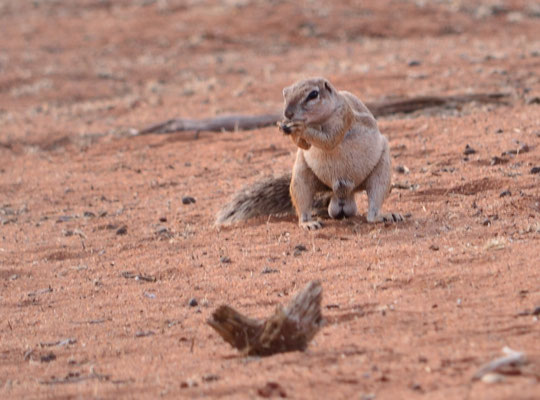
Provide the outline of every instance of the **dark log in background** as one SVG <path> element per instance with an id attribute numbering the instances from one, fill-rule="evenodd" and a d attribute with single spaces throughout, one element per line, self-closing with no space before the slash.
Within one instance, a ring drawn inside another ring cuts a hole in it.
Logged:
<path id="1" fill-rule="evenodd" d="M 138 135 L 155 134 L 163 134 L 186 131 L 205 132 L 214 132 L 248 130 L 257 129 L 274 125 L 282 119 L 282 113 L 259 115 L 228 115 L 196 120 L 192 119 L 176 118 L 148 126 L 137 132 Z M 406 99 L 389 100 L 380 102 L 369 102 L 365 104 L 376 118 L 401 113 L 410 113 L 423 109 L 436 107 L 445 108 L 457 108 L 463 104 L 474 102 L 484 104 L 495 103 L 500 104 L 505 103 L 509 95 L 504 93 L 473 94 L 450 96 L 423 96 Z"/>

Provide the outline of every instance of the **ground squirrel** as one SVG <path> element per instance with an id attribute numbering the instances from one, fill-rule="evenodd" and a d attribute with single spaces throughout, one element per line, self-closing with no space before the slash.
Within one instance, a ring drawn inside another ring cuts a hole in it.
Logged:
<path id="1" fill-rule="evenodd" d="M 299 147 L 292 172 L 281 177 L 264 180 L 244 188 L 218 213 L 216 224 L 221 225 L 261 215 L 281 214 L 296 211 L 300 226 L 309 230 L 319 229 L 322 225 L 314 216 L 324 207 L 331 218 L 351 217 L 357 213 L 355 193 L 363 190 L 367 191 L 368 202 L 367 222 L 397 222 L 403 219 L 401 215 L 396 213 L 381 214 L 381 206 L 390 189 L 391 169 L 388 141 L 379 131 L 376 120 L 364 104 L 352 94 L 346 91 L 337 91 L 329 81 L 323 78 L 314 78 L 300 81 L 284 89 L 283 94 L 285 102 L 283 121 L 277 125 Z"/>

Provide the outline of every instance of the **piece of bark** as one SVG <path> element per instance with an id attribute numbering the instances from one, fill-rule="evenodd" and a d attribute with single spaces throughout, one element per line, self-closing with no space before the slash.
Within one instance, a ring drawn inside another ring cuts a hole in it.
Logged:
<path id="1" fill-rule="evenodd" d="M 303 350 L 307 348 L 308 344 L 322 326 L 321 302 L 322 296 L 322 287 L 318 281 L 312 281 L 300 292 L 293 298 L 287 307 L 278 306 L 273 315 L 264 320 L 252 319 L 241 314 L 227 305 L 223 305 L 213 312 L 212 317 L 207 320 L 208 324 L 217 331 L 225 341 L 245 355 L 269 356 L 276 353 Z"/>
<path id="2" fill-rule="evenodd" d="M 152 125 L 135 132 L 135 135 L 162 134 L 185 131 L 204 132 L 215 132 L 245 130 L 251 130 L 271 126 L 282 120 L 282 113 L 253 115 L 228 115 L 202 119 L 198 120 L 178 118 L 172 119 Z M 366 103 L 366 105 L 376 118 L 399 113 L 410 113 L 422 109 L 436 107 L 455 108 L 462 104 L 473 102 L 484 103 L 504 103 L 510 95 L 505 93 L 482 93 L 474 94 L 447 96 L 426 96 Z"/>

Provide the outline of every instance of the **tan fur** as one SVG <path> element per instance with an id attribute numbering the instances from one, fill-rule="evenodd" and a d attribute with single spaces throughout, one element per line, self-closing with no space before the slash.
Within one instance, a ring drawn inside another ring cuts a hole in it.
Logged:
<path id="1" fill-rule="evenodd" d="M 279 126 L 284 133 L 290 135 L 293 142 L 299 147 L 293 169 L 290 187 L 290 197 L 301 226 L 309 230 L 318 229 L 323 225 L 312 216 L 319 211 L 315 208 L 317 193 L 324 191 L 331 191 L 332 195 L 328 205 L 328 212 L 331 218 L 351 217 L 357 213 L 355 193 L 366 189 L 369 204 L 367 215 L 368 222 L 396 221 L 402 220 L 401 214 L 382 214 L 380 210 L 383 202 L 390 189 L 391 171 L 390 157 L 387 139 L 379 132 L 375 118 L 361 101 L 349 92 L 336 90 L 329 81 L 323 78 L 313 78 L 298 82 L 284 89 L 283 94 L 285 100 L 284 119 Z M 231 205 L 235 208 L 251 208 L 262 200 L 247 196 L 242 196 L 242 201 Z M 235 220 L 249 217 L 248 213 L 235 214 Z M 283 185 L 280 185 L 280 191 L 274 195 L 283 200 Z M 272 213 L 265 209 L 257 211 L 258 215 Z M 218 218 L 218 223 L 232 222 L 224 218 Z"/>
<path id="2" fill-rule="evenodd" d="M 298 149 L 290 190 L 293 204 L 299 219 L 299 224 L 306 229 L 318 229 L 322 224 L 312 218 L 313 212 L 311 199 L 315 192 L 315 184 L 322 183 L 333 190 L 333 194 L 329 206 L 329 215 L 334 218 L 353 216 L 357 211 L 354 195 L 358 191 L 367 190 L 369 205 L 367 216 L 368 222 L 397 221 L 403 218 L 398 214 L 381 214 L 380 209 L 390 188 L 391 166 L 387 139 L 379 132 L 375 118 L 363 103 L 351 93 L 344 91 L 338 92 L 325 78 L 315 78 L 301 81 L 283 90 L 285 102 L 284 120 L 281 126 L 286 128 L 295 142 L 304 141 L 311 146 Z M 310 93 L 319 93 L 314 99 L 309 99 Z"/>

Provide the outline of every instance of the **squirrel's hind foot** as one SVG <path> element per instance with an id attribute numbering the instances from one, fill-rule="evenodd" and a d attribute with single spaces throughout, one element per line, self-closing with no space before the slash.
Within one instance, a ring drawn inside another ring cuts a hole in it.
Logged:
<path id="1" fill-rule="evenodd" d="M 376 222 L 393 223 L 401 222 L 404 220 L 403 216 L 399 213 L 387 213 L 383 214 L 379 214 L 374 217 L 371 217 L 368 215 L 367 219 L 369 223 L 378 223 Z"/>
<path id="2" fill-rule="evenodd" d="M 321 222 L 316 220 L 312 220 L 308 221 L 303 221 L 298 224 L 303 228 L 303 229 L 311 231 L 317 230 L 322 228 L 322 226 L 323 226 Z"/>

